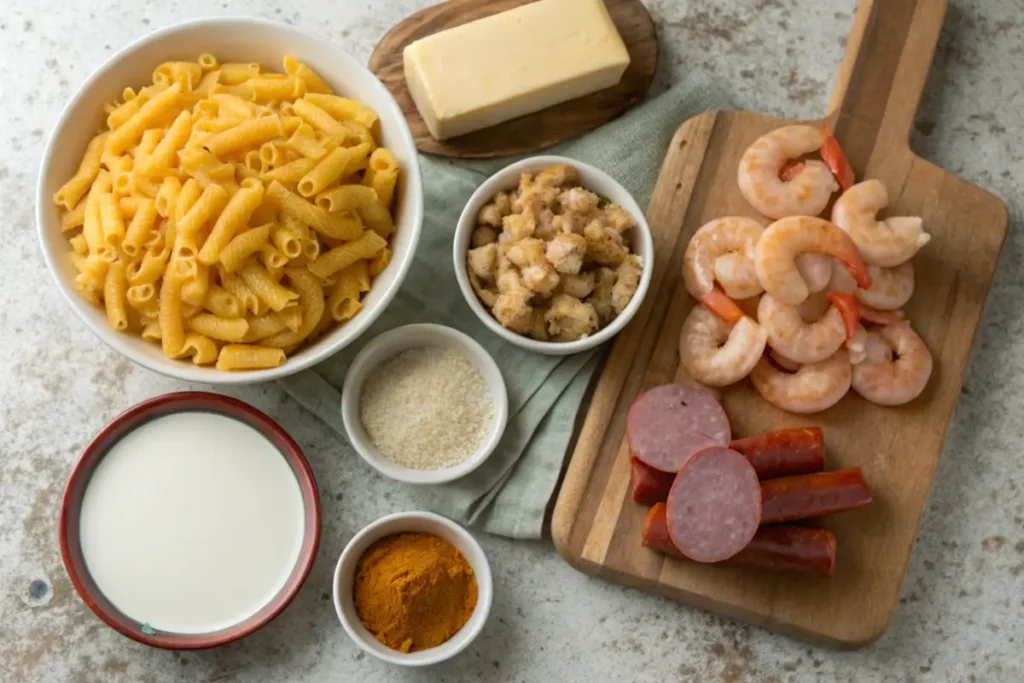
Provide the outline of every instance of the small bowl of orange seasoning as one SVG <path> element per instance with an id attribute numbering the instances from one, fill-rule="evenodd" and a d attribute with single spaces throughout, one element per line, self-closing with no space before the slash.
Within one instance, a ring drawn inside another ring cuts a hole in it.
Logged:
<path id="1" fill-rule="evenodd" d="M 481 631 L 490 611 L 493 589 L 489 564 L 478 542 L 461 526 L 441 516 L 426 512 L 409 512 L 388 515 L 363 528 L 346 546 L 336 567 L 334 578 L 334 603 L 341 623 L 348 635 L 366 652 L 387 662 L 408 666 L 426 666 L 449 659 L 467 647 Z"/>

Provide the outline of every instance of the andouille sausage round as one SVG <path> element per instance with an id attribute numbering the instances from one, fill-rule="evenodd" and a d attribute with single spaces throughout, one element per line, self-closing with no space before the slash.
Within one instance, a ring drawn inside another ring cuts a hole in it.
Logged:
<path id="1" fill-rule="evenodd" d="M 697 452 L 681 468 L 668 495 L 666 515 L 669 533 L 673 543 L 685 557 L 698 562 L 711 563 L 726 560 L 743 550 L 753 538 L 761 522 L 761 488 L 754 468 L 743 455 L 724 447 L 710 447 Z"/>
<path id="2" fill-rule="evenodd" d="M 691 385 L 668 384 L 656 387 L 638 396 L 631 407 L 627 417 L 627 438 L 632 454 L 646 465 L 665 472 L 677 472 L 697 451 L 714 446 L 726 446 L 731 438 L 731 429 L 725 412 L 713 393 L 704 388 Z"/>
<path id="3" fill-rule="evenodd" d="M 761 527 L 747 546 L 734 556 L 722 562 L 721 566 L 748 568 L 777 572 L 787 572 L 827 578 L 835 575 L 837 542 L 832 530 L 791 525 L 771 525 Z M 667 506 L 663 503 L 656 503 L 648 512 L 642 531 L 642 545 L 655 551 L 676 558 L 685 558 L 669 537 L 667 521 Z"/>

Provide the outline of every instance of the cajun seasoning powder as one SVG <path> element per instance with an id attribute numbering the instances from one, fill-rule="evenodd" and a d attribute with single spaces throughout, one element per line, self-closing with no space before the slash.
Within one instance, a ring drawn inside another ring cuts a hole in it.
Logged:
<path id="1" fill-rule="evenodd" d="M 473 613 L 477 602 L 478 586 L 472 569 L 463 556 L 452 544 L 436 536 L 422 533 L 403 533 L 382 538 L 367 549 L 358 562 L 354 588 L 355 607 L 361 623 L 386 647 L 403 652 L 414 652 L 435 647 L 445 642 L 461 629 Z"/>

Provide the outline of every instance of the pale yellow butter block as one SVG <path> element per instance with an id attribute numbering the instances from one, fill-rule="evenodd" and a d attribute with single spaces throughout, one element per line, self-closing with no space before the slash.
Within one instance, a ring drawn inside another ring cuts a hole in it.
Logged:
<path id="1" fill-rule="evenodd" d="M 407 86 L 434 139 L 443 140 L 471 132 L 615 85 L 631 62 L 626 48 L 602 0 L 542 0 L 417 40 L 405 48 L 403 56 Z"/>

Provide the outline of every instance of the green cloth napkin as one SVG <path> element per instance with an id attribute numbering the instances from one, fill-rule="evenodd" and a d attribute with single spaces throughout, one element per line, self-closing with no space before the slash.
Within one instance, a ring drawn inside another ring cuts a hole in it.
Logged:
<path id="1" fill-rule="evenodd" d="M 501 368 L 508 389 L 509 421 L 497 450 L 474 473 L 452 483 L 432 486 L 401 485 L 410 508 L 426 508 L 483 531 L 515 538 L 540 538 L 546 509 L 557 482 L 578 411 L 592 376 L 600 364 L 601 349 L 565 357 L 549 357 L 521 350 L 488 331 L 466 305 L 455 280 L 450 250 L 458 217 L 475 188 L 491 174 L 515 160 L 510 158 L 475 162 L 458 162 L 421 155 L 425 209 L 422 236 L 414 262 L 395 300 L 361 338 L 363 343 L 392 328 L 412 323 L 431 322 L 452 326 L 470 335 L 485 347 Z M 726 107 L 729 101 L 715 85 L 695 77 L 672 88 L 591 134 L 542 152 L 567 156 L 601 168 L 622 183 L 642 207 L 647 205 L 671 137 L 683 121 L 706 110 Z M 280 380 L 286 392 L 345 438 L 340 411 L 340 390 L 346 369 L 363 344 L 358 342 L 313 368 Z M 357 454 L 346 444 L 340 457 L 358 459 Z"/>

